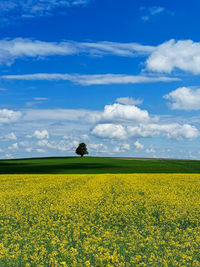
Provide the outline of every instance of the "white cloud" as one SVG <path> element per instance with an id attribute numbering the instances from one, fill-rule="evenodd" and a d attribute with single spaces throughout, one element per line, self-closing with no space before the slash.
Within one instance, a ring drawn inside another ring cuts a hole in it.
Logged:
<path id="1" fill-rule="evenodd" d="M 89 136 L 86 134 L 84 134 L 79 137 L 84 140 L 89 140 Z"/>
<path id="2" fill-rule="evenodd" d="M 92 134 L 98 137 L 102 138 L 119 139 L 126 139 L 126 132 L 123 126 L 118 124 L 97 124 L 93 130 L 92 129 Z"/>
<path id="3" fill-rule="evenodd" d="M 177 147 L 183 146 L 188 147 L 196 146 L 198 141 L 189 142 L 199 136 L 199 130 L 193 125 L 199 125 L 199 118 L 191 119 L 191 124 L 187 124 L 187 119 L 171 116 L 164 116 L 158 117 L 156 121 L 153 116 L 146 110 L 138 109 L 139 114 L 136 120 L 132 108 L 136 106 L 121 104 L 108 105 L 111 111 L 113 108 L 113 114 L 108 116 L 107 121 L 105 117 L 105 110 L 72 110 L 62 109 L 58 110 L 48 109 L 49 110 L 41 109 L 34 110 L 27 109 L 21 110 L 21 116 L 18 121 L 2 128 L 1 136 L 3 150 L 6 151 L 7 147 L 11 147 L 13 142 L 6 142 L 5 137 L 8 133 L 14 133 L 18 139 L 18 150 L 7 150 L 15 152 L 14 156 L 28 157 L 30 152 L 32 156 L 37 156 L 37 149 L 42 149 L 49 156 L 57 155 L 61 156 L 74 154 L 75 149 L 79 142 L 85 141 L 89 149 L 89 153 L 105 155 L 111 154 L 118 149 L 118 154 L 126 152 L 126 156 L 131 156 L 130 145 L 127 143 L 131 143 L 138 147 L 143 144 L 142 138 L 146 138 L 144 148 L 137 151 L 141 155 L 145 156 L 145 149 L 150 149 L 150 145 L 151 139 L 157 140 L 159 149 L 156 150 L 157 155 L 163 157 L 169 146 L 172 150 L 169 155 L 185 155 L 178 150 L 174 152 L 174 142 L 169 139 L 179 140 Z M 33 134 L 37 128 L 40 138 L 36 138 Z M 139 120 L 140 113 L 148 115 L 144 121 L 142 115 Z M 44 129 L 44 125 L 48 134 L 40 134 Z M 127 106 L 131 111 L 127 112 Z M 32 138 L 26 139 L 27 135 Z M 138 143 L 133 143 L 138 139 Z M 164 146 L 166 151 L 162 152 L 164 148 Z M 46 137 L 51 134 L 48 139 Z M 184 141 L 181 139 L 189 139 Z M 164 140 L 165 137 L 169 140 Z"/>
<path id="4" fill-rule="evenodd" d="M 40 104 L 48 100 L 48 98 L 44 97 L 34 97 L 32 101 L 30 101 L 26 102 L 26 106 L 29 107 L 33 107 L 35 105 Z"/>
<path id="5" fill-rule="evenodd" d="M 8 153 L 6 153 L 5 156 L 6 159 L 13 159 L 14 158 L 12 154 Z"/>
<path id="6" fill-rule="evenodd" d="M 184 138 L 189 139 L 194 139 L 198 137 L 199 136 L 199 132 L 196 127 L 188 124 L 181 125 L 177 123 L 172 123 L 170 124 L 142 124 L 135 126 L 128 126 L 127 129 L 128 132 L 131 137 L 147 137 L 160 136 L 164 135 L 166 137 L 170 139 L 180 139 Z"/>
<path id="7" fill-rule="evenodd" d="M 121 147 L 123 150 L 130 150 L 130 144 L 126 143 L 124 144 L 122 144 Z"/>
<path id="8" fill-rule="evenodd" d="M 194 89 L 187 87 L 181 87 L 177 89 L 164 96 L 164 98 L 169 100 L 171 101 L 170 106 L 172 109 L 191 110 L 200 110 L 200 89 Z"/>
<path id="9" fill-rule="evenodd" d="M 7 148 L 10 150 L 18 150 L 19 148 L 18 143 L 15 143 L 13 144 Z"/>
<path id="10" fill-rule="evenodd" d="M 149 15 L 145 15 L 140 18 L 144 21 L 148 21 L 150 18 L 150 16 Z"/>
<path id="11" fill-rule="evenodd" d="M 28 147 L 29 145 L 30 144 L 26 141 L 23 141 L 19 142 L 20 146 L 24 147 Z"/>
<path id="12" fill-rule="evenodd" d="M 6 109 L 0 109 L 0 124 L 3 123 L 9 123 L 17 121 L 21 116 L 21 112 L 17 111 L 10 110 Z"/>
<path id="13" fill-rule="evenodd" d="M 68 8 L 70 7 L 88 4 L 89 0 L 35 0 L 1 0 L 0 5 L 0 17 L 7 18 L 7 20 L 23 18 L 31 18 L 38 17 L 51 16 L 57 13 L 61 14 L 65 13 Z M 62 13 L 58 11 L 62 9 Z"/>
<path id="14" fill-rule="evenodd" d="M 34 74 L 14 75 L 8 75 L 0 76 L 1 79 L 12 80 L 26 80 L 28 81 L 39 80 L 56 81 L 61 80 L 68 81 L 85 86 L 92 85 L 96 85 L 117 84 L 126 84 L 145 83 L 166 82 L 178 81 L 181 79 L 171 77 L 161 76 L 153 76 L 137 75 L 113 74 L 109 74 L 87 75 L 73 74 L 45 73 L 38 73 Z"/>
<path id="15" fill-rule="evenodd" d="M 31 153 L 33 149 L 29 147 L 25 149 L 26 152 Z"/>
<path id="16" fill-rule="evenodd" d="M 18 38 L 11 40 L 0 40 L 0 64 L 5 64 L 9 65 L 13 63 L 16 59 L 21 58 L 29 57 L 32 58 L 45 57 L 55 55 L 63 55 L 61 56 L 71 55 L 77 53 L 76 49 L 69 43 L 67 42 L 56 43 L 50 42 L 45 42 L 34 40 Z"/>
<path id="17" fill-rule="evenodd" d="M 36 149 L 36 152 L 40 153 L 44 153 L 47 152 L 43 149 Z"/>
<path id="18" fill-rule="evenodd" d="M 145 11 L 146 14 L 141 17 L 143 21 L 147 21 L 151 19 L 151 17 L 152 17 L 159 14 L 164 12 L 165 10 L 165 8 L 160 6 L 152 6 L 148 8 L 144 7 L 141 7 L 140 10 Z"/>
<path id="19" fill-rule="evenodd" d="M 106 145 L 102 144 L 89 144 L 88 146 L 89 154 L 91 149 L 92 152 L 101 153 L 107 153 L 108 151 L 108 147 Z"/>
<path id="20" fill-rule="evenodd" d="M 130 57 L 137 56 L 148 55 L 156 49 L 151 46 L 147 46 L 135 43 L 126 43 L 104 42 L 76 42 L 72 41 L 54 42 L 46 42 L 38 40 L 19 38 L 15 39 L 4 39 L 0 40 L 0 64 L 5 64 L 9 65 L 13 63 L 16 59 L 27 58 L 36 58 L 40 59 L 45 57 L 54 56 L 62 56 L 77 55 L 84 54 L 82 55 L 101 56 L 111 55 L 120 56 Z"/>
<path id="21" fill-rule="evenodd" d="M 118 144 L 116 147 L 115 145 L 113 152 L 116 153 L 122 153 L 126 152 L 130 150 L 130 144 L 126 143 L 122 144 Z"/>
<path id="22" fill-rule="evenodd" d="M 60 130 L 63 138 L 67 140 L 67 143 L 63 143 L 55 144 L 51 142 L 45 141 L 48 148 L 68 151 L 69 143 L 73 143 L 74 139 L 74 135 L 77 136 L 76 140 L 79 141 L 90 138 L 88 137 L 89 129 L 92 128 L 90 132 L 93 136 L 111 139 L 122 139 L 131 138 L 164 136 L 168 138 L 181 139 L 181 138 L 192 139 L 198 137 L 199 133 L 196 127 L 186 123 L 185 124 L 175 123 L 164 123 L 164 121 L 160 122 L 158 117 L 155 121 L 154 117 L 149 115 L 148 111 L 139 109 L 133 105 L 112 104 L 114 105 L 107 105 L 103 111 L 85 110 L 56 110 L 24 110 L 23 113 L 22 122 L 26 124 L 30 122 L 31 128 L 34 125 L 42 125 L 38 122 L 44 123 L 49 126 L 53 135 L 57 135 Z M 34 135 L 29 135 L 29 137 L 34 137 L 46 139 L 49 135 L 47 130 L 42 131 L 35 132 Z M 66 136 L 66 131 L 70 134 Z M 82 129 L 80 133 L 78 129 Z"/>
<path id="23" fill-rule="evenodd" d="M 71 144 L 73 148 L 78 146 L 79 144 L 79 142 L 77 140 L 73 140 Z"/>
<path id="24" fill-rule="evenodd" d="M 51 56 L 87 55 L 94 56 L 104 56 L 108 55 L 128 57 L 143 56 L 148 56 L 146 63 L 146 68 L 151 71 L 156 72 L 160 72 L 171 73 L 176 68 L 196 74 L 200 74 L 200 43 L 189 40 L 182 40 L 176 41 L 172 39 L 157 46 L 142 45 L 137 43 L 119 43 L 103 41 L 99 42 L 76 42 L 72 41 L 54 42 L 46 42 L 37 40 L 17 38 L 15 39 L 4 39 L 0 40 L 0 64 L 4 64 L 11 65 L 16 59 L 31 58 L 35 58 L 40 59 Z M 67 80 L 84 85 L 97 84 L 124 83 L 138 83 L 162 81 L 166 82 L 169 81 L 178 80 L 176 78 L 161 76 L 149 76 L 141 75 L 135 76 L 119 74 L 80 75 L 70 74 L 58 74 L 54 73 L 50 74 L 46 73 L 37 73 L 39 74 L 21 75 L 16 75 L 4 76 L 5 79 L 47 80 Z M 153 14 L 158 14 L 162 7 L 154 7 L 151 12 Z"/>
<path id="25" fill-rule="evenodd" d="M 72 3 L 70 4 L 75 5 L 81 5 L 86 4 L 91 0 L 74 0 L 70 2 Z"/>
<path id="26" fill-rule="evenodd" d="M 5 139 L 10 140 L 17 140 L 17 139 L 16 135 L 12 132 L 10 133 L 5 135 Z"/>
<path id="27" fill-rule="evenodd" d="M 102 120 L 108 121 L 112 121 L 126 120 L 137 121 L 141 122 L 142 121 L 144 122 L 150 120 L 148 112 L 146 110 L 142 110 L 137 107 L 133 105 L 128 105 L 116 104 L 116 103 L 112 105 L 106 105 L 104 109 L 104 111 L 102 115 Z"/>
<path id="28" fill-rule="evenodd" d="M 134 145 L 137 150 L 143 150 L 144 149 L 144 145 L 142 144 L 137 140 L 138 141 L 135 141 Z"/>
<path id="29" fill-rule="evenodd" d="M 194 74 L 200 74 L 200 43 L 198 42 L 194 42 L 191 40 L 182 40 L 176 41 L 172 39 L 158 46 L 157 47 L 147 60 L 146 65 L 147 63 L 147 69 L 152 71 L 161 72 L 171 73 L 175 68 L 177 68 L 181 70 L 190 72 Z"/>
<path id="30" fill-rule="evenodd" d="M 139 105 L 143 103 L 143 100 L 139 99 L 135 99 L 131 97 L 120 97 L 116 99 L 116 102 L 121 104 L 130 105 Z"/>
<path id="31" fill-rule="evenodd" d="M 154 146 L 151 146 L 144 151 L 147 153 L 155 153 L 156 152 L 154 148 L 152 147 Z"/>
<path id="32" fill-rule="evenodd" d="M 158 6 L 152 6 L 151 8 L 150 6 L 150 11 L 151 15 L 154 15 L 162 13 L 165 9 L 164 7 Z"/>
<path id="33" fill-rule="evenodd" d="M 36 101 L 47 101 L 49 99 L 46 97 L 34 97 L 33 100 Z"/>
<path id="34" fill-rule="evenodd" d="M 43 147 L 55 150 L 62 151 L 68 151 L 73 150 L 78 146 L 79 142 L 76 140 L 75 140 L 68 142 L 62 140 L 60 141 L 53 141 L 49 142 L 48 140 L 41 140 L 37 142 L 37 144 L 39 147 Z"/>
<path id="35" fill-rule="evenodd" d="M 27 109 L 29 110 L 24 110 L 23 115 L 23 119 L 26 121 L 36 121 L 40 120 L 51 121 L 58 121 L 56 122 L 63 121 L 76 122 L 83 123 L 87 122 L 89 123 L 93 123 L 97 122 L 100 118 L 102 112 L 98 111 L 94 111 L 81 109 L 42 109 L 44 110 L 38 109 Z"/>
<path id="36" fill-rule="evenodd" d="M 136 43 L 119 43 L 115 42 L 101 41 L 103 42 L 99 42 L 93 43 L 95 42 L 89 42 L 75 43 L 79 51 L 82 52 L 88 53 L 88 52 L 92 55 L 100 55 L 98 56 L 107 55 L 112 55 L 129 57 L 147 55 L 154 51 L 155 47 L 147 45 L 143 45 Z"/>
<path id="37" fill-rule="evenodd" d="M 148 111 L 139 108 L 133 105 L 124 105 L 116 103 L 112 105 L 106 105 L 103 111 L 76 109 L 31 109 L 23 110 L 23 119 L 25 122 L 30 121 L 50 121 L 63 122 L 67 121 L 70 123 L 77 122 L 81 124 L 89 123 L 90 124 L 106 122 L 128 121 L 135 122 L 146 122 L 154 119 L 149 117 Z M 88 140 L 88 136 L 84 134 L 79 137 L 82 139 Z M 70 137 L 64 134 L 63 137 L 66 139 Z"/>
<path id="38" fill-rule="evenodd" d="M 164 136 L 170 139 L 194 139 L 199 136 L 199 132 L 197 128 L 189 124 L 170 123 L 166 124 L 159 122 L 159 119 L 156 120 L 156 124 L 153 117 L 149 115 L 146 110 L 142 110 L 137 107 L 133 105 L 128 105 L 114 104 L 105 106 L 104 111 L 102 114 L 100 121 L 103 122 L 107 121 L 112 123 L 105 123 L 97 124 L 91 132 L 98 137 L 112 139 L 123 139 L 137 137 L 137 138 L 141 137 L 145 138 L 147 137 Z M 137 140 L 134 145 L 137 148 L 141 150 L 142 146 Z"/>
<path id="39" fill-rule="evenodd" d="M 38 130 L 34 130 L 36 131 L 32 134 L 34 135 L 29 135 L 28 138 L 30 138 L 34 137 L 38 139 L 48 139 L 49 138 L 49 134 L 47 130 L 45 129 L 40 131 Z"/>
<path id="40" fill-rule="evenodd" d="M 114 153 L 118 153 L 123 152 L 121 151 L 119 146 L 115 146 L 113 151 Z"/>
<path id="41" fill-rule="evenodd" d="M 38 141 L 37 144 L 38 146 L 43 147 L 49 147 L 50 145 L 49 141 L 45 139 Z"/>

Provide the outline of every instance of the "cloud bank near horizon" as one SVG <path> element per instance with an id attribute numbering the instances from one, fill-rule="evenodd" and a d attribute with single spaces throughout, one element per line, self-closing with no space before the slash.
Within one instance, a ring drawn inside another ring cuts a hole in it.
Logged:
<path id="1" fill-rule="evenodd" d="M 162 152 L 157 149 L 155 145 L 150 145 L 149 142 L 153 143 L 158 138 L 165 138 L 166 142 L 176 142 L 176 145 L 189 142 L 198 138 L 200 133 L 198 128 L 192 123 L 182 122 L 176 122 L 175 118 L 168 118 L 152 115 L 148 111 L 130 103 L 130 97 L 125 97 L 121 99 L 129 102 L 121 105 L 119 102 L 105 106 L 103 110 L 71 109 L 28 109 L 16 110 L 0 109 L 0 124 L 2 127 L 2 138 L 0 138 L 0 157 L 20 157 L 17 155 L 23 155 L 23 157 L 29 157 L 30 153 L 35 156 L 40 155 L 52 155 L 56 153 L 59 155 L 64 155 L 72 153 L 79 142 L 85 141 L 90 149 L 93 155 L 121 155 L 125 153 L 130 156 L 132 148 L 137 155 L 141 155 L 162 156 Z M 166 148 L 165 155 L 169 154 L 169 148 Z"/>
<path id="2" fill-rule="evenodd" d="M 142 138 L 158 136 L 163 135 L 168 138 L 173 138 L 178 140 L 183 138 L 190 139 L 196 139 L 199 135 L 199 131 L 195 126 L 186 123 L 182 124 L 174 122 L 166 123 L 160 121 L 159 116 L 152 115 L 146 110 L 133 105 L 115 103 L 110 105 L 106 105 L 103 111 L 76 109 L 49 109 L 45 110 L 35 109 L 26 109 L 19 111 L 15 111 L 6 109 L 0 110 L 0 124 L 16 124 L 23 121 L 25 125 L 29 122 L 34 124 L 34 122 L 44 125 L 44 122 L 59 123 L 57 124 L 68 123 L 78 123 L 80 126 L 80 120 L 83 125 L 91 128 L 90 133 L 102 138 L 115 139 L 128 139 L 133 137 Z M 39 136 L 49 137 L 48 133 L 45 130 L 40 133 L 36 129 L 33 135 L 29 135 L 29 138 Z"/>

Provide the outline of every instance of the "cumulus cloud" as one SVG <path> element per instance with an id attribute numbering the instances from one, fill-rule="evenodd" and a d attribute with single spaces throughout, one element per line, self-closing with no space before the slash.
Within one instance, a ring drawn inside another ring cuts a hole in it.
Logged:
<path id="1" fill-rule="evenodd" d="M 119 139 L 127 139 L 126 132 L 123 126 L 118 124 L 97 124 L 92 131 L 92 134 L 98 137 L 102 138 Z"/>
<path id="2" fill-rule="evenodd" d="M 164 98 L 169 100 L 171 109 L 190 110 L 200 110 L 200 89 L 194 89 L 187 87 L 181 87 L 177 89 L 164 96 Z"/>
<path id="3" fill-rule="evenodd" d="M 130 84 L 145 83 L 164 82 L 168 82 L 179 81 L 180 79 L 172 77 L 160 76 L 154 76 L 136 75 L 114 74 L 108 74 L 86 75 L 74 74 L 44 73 L 37 73 L 35 74 L 13 75 L 6 75 L 0 76 L 1 79 L 8 80 L 23 80 L 32 81 L 39 80 L 56 81 L 61 80 L 68 81 L 85 86 L 92 85 L 97 85 L 118 84 Z"/>
<path id="4" fill-rule="evenodd" d="M 154 146 L 151 146 L 144 151 L 147 153 L 155 153 L 156 152 L 154 148 L 152 147 Z"/>
<path id="5" fill-rule="evenodd" d="M 12 132 L 10 133 L 5 135 L 5 139 L 8 140 L 17 140 L 17 139 L 16 135 Z"/>
<path id="6" fill-rule="evenodd" d="M 37 145 L 40 147 L 47 148 L 60 151 L 68 151 L 73 150 L 78 146 L 79 142 L 76 140 L 72 140 L 74 141 L 67 142 L 63 140 L 57 141 L 59 142 L 53 141 L 49 141 L 45 139 L 46 140 L 42 140 L 38 141 Z"/>
<path id="7" fill-rule="evenodd" d="M 146 110 L 142 110 L 139 108 L 133 105 L 125 105 L 114 103 L 116 104 L 110 105 L 106 105 L 104 109 L 104 111 L 102 115 L 102 120 L 108 121 L 112 121 L 126 120 L 137 121 L 141 122 L 142 121 L 144 122 L 150 120 L 148 112 Z"/>
<path id="8" fill-rule="evenodd" d="M 126 143 L 122 144 L 120 144 L 114 147 L 114 148 L 113 152 L 116 153 L 122 153 L 126 152 L 130 150 L 130 144 Z"/>
<path id="9" fill-rule="evenodd" d="M 20 111 L 16 111 L 5 109 L 0 109 L 0 124 L 7 123 L 9 123 L 16 122 L 21 116 L 22 115 Z"/>
<path id="10" fill-rule="evenodd" d="M 6 159 L 13 159 L 14 158 L 12 154 L 10 153 L 6 153 L 5 156 Z"/>
<path id="11" fill-rule="evenodd" d="M 25 147 L 29 147 L 29 142 L 25 141 L 21 141 L 20 143 L 19 141 L 20 146 Z"/>
<path id="12" fill-rule="evenodd" d="M 49 134 L 47 130 L 45 129 L 41 131 L 37 130 L 36 129 L 34 133 L 32 133 L 34 134 L 27 137 L 30 138 L 34 137 L 38 139 L 48 139 L 49 138 Z"/>
<path id="13" fill-rule="evenodd" d="M 100 153 L 106 153 L 108 152 L 108 148 L 105 144 L 99 143 L 101 144 L 89 144 L 88 146 L 89 152 L 89 154 L 91 150 L 91 152 Z"/>
<path id="14" fill-rule="evenodd" d="M 116 102 L 121 104 L 130 105 L 139 105 L 143 103 L 143 100 L 139 99 L 135 99 L 131 97 L 120 97 L 116 99 Z"/>
<path id="15" fill-rule="evenodd" d="M 189 124 L 183 124 L 183 125 L 176 123 L 173 123 L 169 124 L 142 124 L 135 126 L 129 126 L 127 127 L 127 131 L 131 137 L 145 137 L 162 136 L 162 135 L 170 139 L 180 139 L 184 138 L 189 139 L 194 139 L 198 137 L 199 136 L 199 132 L 197 128 L 196 127 Z"/>
<path id="16" fill-rule="evenodd" d="M 191 40 L 182 40 L 176 41 L 172 39 L 160 45 L 155 49 L 147 60 L 146 65 L 147 65 L 147 69 L 152 71 L 161 72 L 171 73 L 175 68 L 177 68 L 183 71 L 187 71 L 192 73 L 195 74 L 199 74 L 200 72 L 200 43 L 198 42 L 194 42 Z"/>
<path id="17" fill-rule="evenodd" d="M 154 137 L 159 136 L 163 136 L 169 139 L 189 139 L 191 140 L 196 138 L 200 135 L 198 129 L 194 126 L 189 124 L 169 123 L 164 124 L 158 121 L 156 123 L 152 123 L 152 119 L 149 115 L 147 111 L 143 111 L 139 109 L 134 109 L 136 106 L 115 106 L 121 104 L 113 104 L 105 107 L 102 117 L 105 121 L 107 120 L 113 123 L 100 123 L 96 125 L 93 129 L 91 133 L 96 136 L 101 138 L 116 139 L 141 138 Z M 144 149 L 143 145 L 136 141 L 134 144 L 137 149 Z M 125 107 L 121 109 L 121 107 Z"/>
<path id="18" fill-rule="evenodd" d="M 87 123 L 91 124 L 109 122 L 127 121 L 134 122 L 146 122 L 154 119 L 150 117 L 148 111 L 139 108 L 133 105 L 125 105 L 116 103 L 112 105 L 106 105 L 103 111 L 88 110 L 80 109 L 43 109 L 41 112 L 41 109 L 29 109 L 23 110 L 23 119 L 25 122 L 32 121 L 48 121 L 65 122 L 67 121 L 72 123 L 77 122 L 80 124 L 78 125 Z M 79 137 L 84 140 L 87 140 L 88 138 L 87 134 L 83 134 Z M 64 136 L 65 140 L 69 136 Z"/>
<path id="19" fill-rule="evenodd" d="M 7 148 L 10 150 L 18 150 L 19 148 L 18 143 L 15 143 L 13 144 Z"/>
<path id="20" fill-rule="evenodd" d="M 143 110 L 133 105 L 128 105 L 116 103 L 112 105 L 106 105 L 103 111 L 79 110 L 41 110 L 25 110 L 23 113 L 23 120 L 26 122 L 30 121 L 32 122 L 44 121 L 53 123 L 54 121 L 62 123 L 66 121 L 68 123 L 79 123 L 80 128 L 80 120 L 84 126 L 92 127 L 91 133 L 95 136 L 103 138 L 116 139 L 120 139 L 145 137 L 164 136 L 168 138 L 182 139 L 180 138 L 192 139 L 197 137 L 199 133 L 196 127 L 188 124 L 170 123 L 164 123 L 159 121 L 159 118 L 156 120 L 149 114 L 147 110 Z M 47 139 L 48 135 L 46 132 L 36 132 L 30 137 L 37 137 L 41 139 Z M 88 134 L 82 133 L 78 135 L 80 140 L 88 139 Z M 52 149 L 54 145 L 48 143 L 48 147 Z M 67 140 L 70 139 L 63 134 L 63 138 Z"/>
<path id="21" fill-rule="evenodd" d="M 18 155 L 25 157 L 31 152 L 33 156 L 37 156 L 37 149 L 42 149 L 48 155 L 58 155 L 71 155 L 75 150 L 79 142 L 86 140 L 89 150 L 93 153 L 113 153 L 115 151 L 120 151 L 114 153 L 122 153 L 127 150 L 127 155 L 130 155 L 129 150 L 130 146 L 128 143 L 132 143 L 137 150 L 144 154 L 146 148 L 150 150 L 148 143 L 151 138 L 164 138 L 179 140 L 186 139 L 191 140 L 199 137 L 199 132 L 197 128 L 191 124 L 187 124 L 186 120 L 182 120 L 182 123 L 171 123 L 178 120 L 174 117 L 158 117 L 156 121 L 153 116 L 146 110 L 141 109 L 133 105 L 114 103 L 116 104 L 106 106 L 104 110 L 97 111 L 93 110 L 46 109 L 27 109 L 21 110 L 21 116 L 18 121 L 6 127 L 2 127 L 1 140 L 6 143 L 5 136 L 9 133 L 14 133 L 17 137 L 18 143 L 18 151 L 9 141 L 7 146 L 3 144 L 4 147 L 10 147 L 9 151 L 13 152 Z M 147 138 L 145 147 L 143 147 L 143 142 L 138 140 L 142 138 Z M 14 135 L 9 136 L 14 140 Z M 192 121 L 197 124 L 199 121 Z M 162 151 L 159 151 L 160 155 L 162 155 Z M 169 144 L 170 140 L 165 142 Z"/>
<path id="22" fill-rule="evenodd" d="M 143 150 L 144 148 L 144 146 L 145 145 L 141 144 L 138 140 L 134 142 L 134 145 L 137 150 Z"/>

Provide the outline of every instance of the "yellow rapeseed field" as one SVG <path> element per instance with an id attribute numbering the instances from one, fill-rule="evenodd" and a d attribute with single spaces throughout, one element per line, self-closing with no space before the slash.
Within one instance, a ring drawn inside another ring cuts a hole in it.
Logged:
<path id="1" fill-rule="evenodd" d="M 200 266 L 200 175 L 194 174 L 135 174 L 77 175 L 0 175 L 0 266 L 115 266 Z"/>

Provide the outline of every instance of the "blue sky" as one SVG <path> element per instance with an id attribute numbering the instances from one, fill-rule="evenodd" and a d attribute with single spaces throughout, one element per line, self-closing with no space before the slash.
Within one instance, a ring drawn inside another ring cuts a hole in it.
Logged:
<path id="1" fill-rule="evenodd" d="M 1 133 L 0 138 L 0 158 L 10 158 L 73 155 L 78 142 L 86 142 L 90 155 L 99 156 L 121 156 L 183 158 L 200 159 L 199 143 L 200 137 L 200 61 L 199 18 L 200 2 L 195 0 L 192 4 L 187 1 L 147 1 L 97 0 L 31 0 L 2 0 L 0 4 L 0 118 Z"/>

